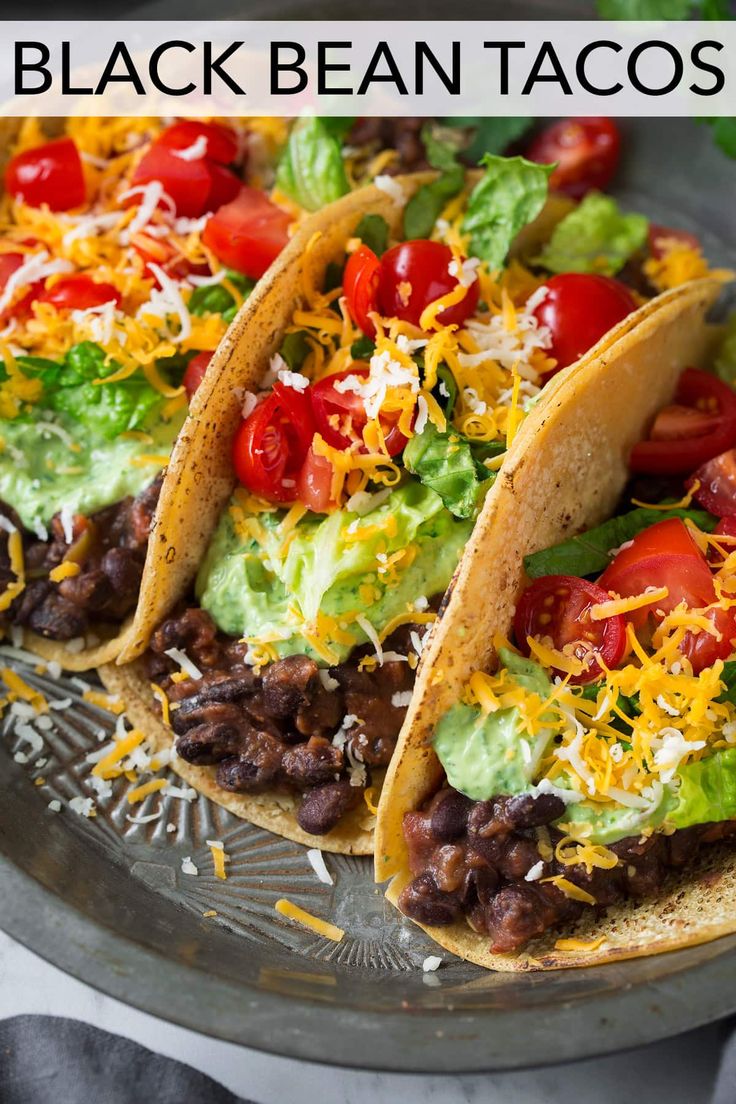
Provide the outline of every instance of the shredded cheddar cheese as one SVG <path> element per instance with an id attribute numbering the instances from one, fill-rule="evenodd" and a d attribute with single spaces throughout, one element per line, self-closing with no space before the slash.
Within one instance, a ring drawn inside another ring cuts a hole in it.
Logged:
<path id="1" fill-rule="evenodd" d="M 281 915 L 307 928 L 316 934 L 335 942 L 339 942 L 343 939 L 345 932 L 336 926 L 318 917 L 314 916 L 287 899 L 283 898 L 276 902 L 274 908 Z"/>

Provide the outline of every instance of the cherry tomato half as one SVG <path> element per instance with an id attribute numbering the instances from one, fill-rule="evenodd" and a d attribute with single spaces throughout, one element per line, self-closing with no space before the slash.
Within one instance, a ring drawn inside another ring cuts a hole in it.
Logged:
<path id="1" fill-rule="evenodd" d="M 41 281 L 33 285 L 18 299 L 0 313 L 0 324 L 4 324 L 8 320 L 12 318 L 21 318 L 30 313 L 32 304 L 37 297 L 43 285 Z M 28 254 L 11 252 L 0 253 L 0 295 L 4 290 L 8 282 L 14 272 L 21 268 L 28 258 Z"/>
<path id="2" fill-rule="evenodd" d="M 298 477 L 296 493 L 298 498 L 309 510 L 320 513 L 326 512 L 333 503 L 331 495 L 332 482 L 334 470 L 330 461 L 325 457 L 318 455 L 310 446 Z"/>
<path id="3" fill-rule="evenodd" d="M 343 289 L 347 302 L 349 312 L 353 320 L 368 337 L 375 337 L 375 328 L 368 313 L 378 311 L 378 292 L 381 270 L 381 264 L 375 253 L 368 246 L 362 245 L 348 258 L 343 275 Z"/>
<path id="4" fill-rule="evenodd" d="M 15 198 L 22 198 L 25 203 L 33 207 L 38 207 L 45 204 L 53 211 L 65 211 L 80 205 L 85 201 L 86 190 L 82 162 L 76 145 L 71 138 L 61 138 L 22 152 L 11 159 L 5 171 L 5 189 Z"/>
<path id="5" fill-rule="evenodd" d="M 235 436 L 233 447 L 233 462 L 236 475 L 242 484 L 255 493 L 273 502 L 294 502 L 297 498 L 297 481 L 314 435 L 314 423 L 309 395 L 277 382 L 271 395 L 256 407 L 241 424 Z"/>
<path id="6" fill-rule="evenodd" d="M 593 681 L 601 676 L 603 672 L 596 655 L 610 668 L 616 666 L 624 656 L 626 649 L 625 621 L 619 614 L 595 622 L 590 615 L 591 606 L 611 600 L 609 594 L 598 585 L 575 576 L 554 575 L 537 578 L 523 593 L 515 613 L 514 628 L 517 645 L 525 654 L 529 654 L 528 637 L 550 641 L 559 652 L 564 649 L 588 666 L 582 674 L 571 677 L 570 683 L 581 684 Z"/>
<path id="7" fill-rule="evenodd" d="M 207 222 L 202 237 L 204 243 L 223 264 L 254 279 L 259 279 L 278 255 L 287 243 L 291 216 L 275 204 L 260 190 L 243 186 L 235 199 L 221 207 Z"/>
<path id="8" fill-rule="evenodd" d="M 675 407 L 689 407 L 696 415 L 687 419 L 672 407 L 667 408 L 654 422 L 653 438 L 634 445 L 628 464 L 632 471 L 653 475 L 692 473 L 694 469 L 736 445 L 736 393 L 726 384 L 710 373 L 689 367 L 681 375 L 675 396 Z M 682 436 L 674 436 L 678 426 Z M 704 487 L 707 480 L 700 479 Z"/>
<path id="9" fill-rule="evenodd" d="M 233 201 L 238 195 L 242 186 L 240 178 L 228 168 L 219 164 L 211 163 L 209 167 L 211 182 L 210 190 L 205 205 L 205 211 L 216 212 L 220 207 Z"/>
<path id="10" fill-rule="evenodd" d="M 648 246 L 651 256 L 659 260 L 667 251 L 670 243 L 675 242 L 679 245 L 683 245 L 693 249 L 700 249 L 699 239 L 693 234 L 683 230 L 675 229 L 656 224 L 650 222 L 648 233 Z"/>
<path id="11" fill-rule="evenodd" d="M 214 353 L 208 351 L 204 351 L 197 354 L 189 363 L 183 377 L 182 383 L 190 403 L 203 380 L 207 369 Z"/>
<path id="12" fill-rule="evenodd" d="M 176 156 L 176 152 L 155 142 L 138 163 L 131 180 L 131 187 L 145 186 L 153 181 L 159 181 L 174 205 L 178 216 L 196 218 L 204 214 L 207 209 L 207 202 L 213 183 L 209 164 L 204 158 L 188 161 Z M 129 203 L 137 203 L 137 197 L 131 197 Z"/>
<path id="13" fill-rule="evenodd" d="M 685 485 L 688 490 L 692 489 L 696 481 L 701 485 L 694 491 L 693 497 L 705 509 L 716 516 L 721 517 L 736 515 L 736 449 L 731 449 L 709 460 L 698 468 Z"/>
<path id="14" fill-rule="evenodd" d="M 649 587 L 668 587 L 668 596 L 626 614 L 625 618 L 638 629 L 645 626 L 651 614 L 661 620 L 658 610 L 667 615 L 683 600 L 688 608 L 702 608 L 715 600 L 715 590 L 710 568 L 681 519 L 671 518 L 657 523 L 636 535 L 631 543 L 617 554 L 598 581 L 599 586 L 622 597 L 627 597 L 641 594 Z"/>
<path id="15" fill-rule="evenodd" d="M 565 273 L 553 276 L 547 283 L 547 294 L 533 312 L 539 323 L 550 328 L 553 343 L 548 353 L 557 361 L 556 372 L 574 362 L 595 345 L 611 329 L 637 308 L 629 289 L 615 279 L 599 275 Z"/>
<path id="16" fill-rule="evenodd" d="M 431 303 L 455 289 L 459 280 L 448 271 L 454 257 L 449 247 L 439 242 L 424 240 L 414 240 L 401 243 L 388 250 L 381 259 L 378 298 L 383 316 L 399 318 L 418 326 L 423 311 Z M 476 310 L 479 298 L 479 285 L 476 277 L 463 299 L 453 306 L 445 309 L 437 316 L 441 325 L 462 325 Z"/>
<path id="17" fill-rule="evenodd" d="M 201 137 L 206 141 L 203 157 L 210 161 L 225 165 L 231 164 L 236 158 L 238 150 L 237 135 L 228 127 L 215 123 L 207 123 L 196 120 L 180 120 L 165 129 L 155 140 L 155 144 L 174 150 L 187 150 L 194 146 Z"/>
<path id="18" fill-rule="evenodd" d="M 340 391 L 334 386 L 351 377 L 357 377 L 362 380 L 369 377 L 368 365 L 357 363 L 350 368 L 323 378 L 311 387 L 311 399 L 317 431 L 329 445 L 345 450 L 358 442 L 360 451 L 366 452 L 362 434 L 368 420 L 362 397 L 353 390 Z M 394 456 L 402 452 L 408 440 L 397 426 L 399 414 L 391 415 L 380 414 L 380 421 L 388 454 Z"/>
<path id="19" fill-rule="evenodd" d="M 77 273 L 67 276 L 62 276 L 51 288 L 43 290 L 38 296 L 38 301 L 49 303 L 58 310 L 84 310 L 100 306 L 111 301 L 118 305 L 121 300 L 121 294 L 112 284 L 94 281 L 88 274 Z"/>
<path id="20" fill-rule="evenodd" d="M 547 163 L 558 162 L 550 178 L 550 188 L 579 199 L 592 189 L 604 189 L 612 178 L 618 165 L 620 154 L 620 136 L 617 126 L 610 118 L 600 117 L 565 119 L 546 128 L 532 142 L 527 153 L 529 159 L 536 162 Z"/>
<path id="21" fill-rule="evenodd" d="M 697 632 L 688 631 L 680 644 L 680 652 L 690 660 L 694 674 L 698 674 L 707 667 L 711 666 L 719 659 L 726 660 L 734 653 L 733 641 L 736 637 L 736 614 L 733 609 L 711 609 L 704 616 L 711 621 L 720 636 L 720 640 L 708 632 L 701 630 Z"/>
<path id="22" fill-rule="evenodd" d="M 144 269 L 146 276 L 158 282 L 158 278 L 150 264 L 157 265 L 170 275 L 180 279 L 185 278 L 188 274 L 206 275 L 210 274 L 209 266 L 205 264 L 193 264 L 189 261 L 170 243 L 160 238 L 155 238 L 143 232 L 137 232 L 131 235 L 130 243 L 144 262 Z"/>

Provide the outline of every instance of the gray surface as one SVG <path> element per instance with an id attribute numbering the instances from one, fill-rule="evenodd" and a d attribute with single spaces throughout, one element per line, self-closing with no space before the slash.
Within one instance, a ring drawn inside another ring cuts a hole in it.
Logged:
<path id="1" fill-rule="evenodd" d="M 44 809 L 50 797 L 85 793 L 83 754 L 96 744 L 95 729 L 111 720 L 80 704 L 61 716 L 61 731 L 48 737 L 53 760 L 39 772 L 20 767 L 0 754 L 4 791 L 0 805 L 1 926 L 47 958 L 108 993 L 194 1029 L 282 1054 L 378 1069 L 441 1071 L 507 1069 L 610 1051 L 674 1034 L 736 1009 L 736 939 L 678 953 L 594 970 L 518 977 L 488 974 L 448 959 L 429 985 L 418 967 L 430 947 L 426 939 L 387 907 L 371 882 L 369 863 L 346 859 L 327 860 L 338 878 L 334 893 L 316 881 L 301 849 L 248 827 L 199 800 L 193 808 L 174 802 L 161 821 L 142 829 L 127 823 L 124 791 L 117 791 L 104 815 L 89 823 L 67 811 L 55 817 Z M 712 149 L 706 128 L 673 120 L 628 124 L 623 191 L 661 221 L 701 228 L 717 261 L 736 255 L 735 215 L 731 201 L 734 167 Z M 341 924 L 350 935 L 342 945 L 328 944 L 281 921 L 271 907 L 282 894 Z M 225 885 L 212 878 L 204 839 L 223 838 L 234 860 Z M 181 874 L 180 861 L 190 853 L 203 871 L 196 880 Z M 28 773 L 48 780 L 40 790 L 30 783 Z M 177 833 L 168 836 L 163 825 L 175 816 Z M 214 922 L 200 915 L 211 906 L 219 912 Z M 55 685 L 50 693 L 66 697 L 67 686 Z"/>

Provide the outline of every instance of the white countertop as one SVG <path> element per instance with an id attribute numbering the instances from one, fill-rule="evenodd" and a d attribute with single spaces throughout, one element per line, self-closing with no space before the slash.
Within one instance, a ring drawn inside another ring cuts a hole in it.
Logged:
<path id="1" fill-rule="evenodd" d="M 297 1084 L 300 1099 L 319 1100 L 321 1104 L 370 1104 L 399 1097 L 403 1104 L 546 1104 L 568 1104 L 571 1099 L 590 1104 L 618 1104 L 626 1100 L 646 1100 L 647 1104 L 707 1104 L 717 1067 L 722 1030 L 716 1026 L 621 1056 L 516 1074 L 458 1077 L 409 1077 L 344 1071 L 277 1058 L 217 1041 L 161 1021 L 109 998 L 57 970 L 0 932 L 0 1019 L 25 1012 L 76 1018 L 134 1040 L 159 1053 L 192 1065 L 257 1104 L 280 1104 L 293 1099 Z"/>

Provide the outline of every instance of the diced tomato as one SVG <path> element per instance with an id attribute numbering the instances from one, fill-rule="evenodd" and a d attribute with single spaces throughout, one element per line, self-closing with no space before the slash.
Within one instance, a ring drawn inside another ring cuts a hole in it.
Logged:
<path id="1" fill-rule="evenodd" d="M 527 157 L 533 161 L 546 164 L 558 162 L 550 178 L 550 187 L 579 199 L 592 189 L 603 189 L 608 185 L 616 170 L 620 156 L 620 132 L 612 119 L 603 117 L 565 119 L 546 128 L 533 140 L 527 152 Z"/>
<path id="2" fill-rule="evenodd" d="M 322 513 L 327 511 L 334 504 L 331 497 L 331 490 L 334 471 L 333 466 L 328 459 L 315 453 L 314 449 L 310 447 L 297 481 L 297 497 L 310 511 Z"/>
<path id="3" fill-rule="evenodd" d="M 691 473 L 701 465 L 736 445 L 736 393 L 727 385 L 711 373 L 688 367 L 681 375 L 675 397 L 675 405 L 665 408 L 655 421 L 650 439 L 639 443 L 633 449 L 628 463 L 634 472 L 656 475 Z M 683 406 L 694 413 L 686 417 L 682 411 Z"/>
<path id="4" fill-rule="evenodd" d="M 732 539 L 736 542 L 736 516 L 730 515 L 731 516 L 722 517 L 719 521 L 714 532 L 716 536 L 724 536 Z"/>
<path id="5" fill-rule="evenodd" d="M 203 122 L 196 120 L 181 120 L 164 129 L 154 144 L 178 151 L 191 149 L 200 138 L 206 139 L 206 147 L 202 156 L 207 160 L 227 166 L 236 160 L 238 145 L 236 134 L 230 128 L 220 124 Z"/>
<path id="6" fill-rule="evenodd" d="M 214 353 L 208 351 L 204 351 L 199 353 L 189 362 L 182 381 L 184 387 L 190 403 L 203 380 L 207 369 Z"/>
<path id="7" fill-rule="evenodd" d="M 648 618 L 652 616 L 659 620 L 683 601 L 688 608 L 702 608 L 715 600 L 715 590 L 710 568 L 681 518 L 670 518 L 658 523 L 637 534 L 628 546 L 619 551 L 598 581 L 599 586 L 622 597 L 628 597 L 641 594 L 649 587 L 668 587 L 668 595 L 624 615 L 638 629 L 646 625 Z"/>
<path id="8" fill-rule="evenodd" d="M 731 449 L 709 460 L 695 471 L 694 475 L 686 481 L 687 490 L 693 489 L 693 497 L 703 508 L 718 517 L 736 516 L 736 449 Z M 700 485 L 695 487 L 696 482 Z"/>
<path id="9" fill-rule="evenodd" d="M 343 277 L 343 289 L 347 302 L 349 312 L 353 320 L 368 337 L 375 337 L 375 327 L 368 314 L 378 311 L 378 288 L 380 280 L 381 264 L 375 253 L 367 245 L 360 245 L 358 249 L 350 255 L 346 264 Z"/>
<path id="10" fill-rule="evenodd" d="M 158 180 L 174 205 L 178 216 L 196 218 L 204 214 L 207 208 L 207 201 L 213 186 L 213 181 L 209 163 L 204 159 L 187 161 L 177 157 L 174 151 L 162 145 L 154 143 L 144 155 L 134 171 L 131 182 L 132 187 L 144 186 Z M 129 202 L 137 202 L 135 195 Z"/>
<path id="11" fill-rule="evenodd" d="M 439 242 L 424 240 L 413 240 L 393 246 L 381 258 L 378 297 L 382 313 L 387 317 L 395 317 L 419 326 L 421 314 L 428 305 L 451 292 L 458 286 L 458 278 L 450 273 L 453 255 L 449 247 Z M 438 315 L 438 321 L 445 326 L 453 325 L 461 326 L 476 310 L 479 298 L 479 284 L 476 276 L 470 285 L 463 299 L 453 306 L 447 308 Z"/>
<path id="12" fill-rule="evenodd" d="M 275 204 L 260 190 L 243 186 L 235 199 L 221 207 L 207 222 L 202 237 L 204 243 L 223 264 L 254 279 L 259 279 L 288 242 L 288 228 L 291 222 L 291 216 Z"/>
<path id="13" fill-rule="evenodd" d="M 72 138 L 60 138 L 17 154 L 9 162 L 5 172 L 5 188 L 15 198 L 22 198 L 25 203 L 33 207 L 39 207 L 45 204 L 53 211 L 65 211 L 79 206 L 85 201 L 86 189 L 83 168 L 78 150 Z"/>
<path id="14" fill-rule="evenodd" d="M 363 432 L 368 420 L 362 397 L 353 390 L 338 390 L 340 384 L 352 377 L 360 383 L 369 378 L 369 369 L 367 365 L 357 362 L 350 368 L 323 378 L 311 387 L 311 398 L 317 430 L 327 443 L 335 448 L 346 449 L 357 443 L 361 452 L 368 451 L 363 441 Z M 389 456 L 395 456 L 402 452 L 408 440 L 397 426 L 399 414 L 381 414 L 379 418 Z"/>
<path id="15" fill-rule="evenodd" d="M 705 615 L 720 635 L 720 639 L 703 630 L 696 632 L 689 630 L 685 635 L 679 649 L 690 661 L 694 674 L 698 674 L 707 667 L 712 666 L 718 659 L 727 660 L 734 652 L 733 641 L 736 637 L 736 610 L 711 609 Z"/>
<path id="16" fill-rule="evenodd" d="M 550 643 L 556 650 L 565 652 L 586 664 L 586 671 L 570 678 L 571 683 L 581 684 L 593 681 L 604 673 L 596 656 L 609 668 L 616 666 L 624 656 L 626 649 L 625 621 L 618 615 L 599 620 L 592 620 L 591 606 L 611 600 L 609 594 L 598 585 L 574 576 L 552 575 L 536 579 L 523 593 L 516 609 L 514 628 L 517 645 L 525 654 L 529 654 L 528 636 Z"/>
<path id="17" fill-rule="evenodd" d="M 84 310 L 101 306 L 106 303 L 113 302 L 118 306 L 121 300 L 121 294 L 111 283 L 94 281 L 90 275 L 78 273 L 67 276 L 62 276 L 51 288 L 43 290 L 38 296 L 38 301 L 49 303 L 58 310 Z"/>
<path id="18" fill-rule="evenodd" d="M 271 395 L 254 409 L 241 424 L 236 434 L 233 446 L 233 462 L 236 475 L 242 484 L 255 493 L 273 502 L 294 502 L 297 498 L 297 481 L 314 436 L 314 423 L 309 395 L 277 382 Z"/>
<path id="19" fill-rule="evenodd" d="M 552 344 L 548 352 L 557 362 L 555 372 L 573 363 L 595 345 L 611 329 L 637 308 L 629 289 L 615 279 L 599 275 L 565 273 L 553 276 L 547 283 L 547 293 L 533 312 L 539 323 L 551 330 Z"/>
<path id="20" fill-rule="evenodd" d="M 31 287 L 17 300 L 9 307 L 0 313 L 0 324 L 5 324 L 10 318 L 22 318 L 30 313 L 32 305 L 43 286 L 43 282 L 38 282 Z M 10 252 L 4 253 L 0 252 L 0 294 L 3 292 L 12 274 L 20 268 L 27 261 L 29 254 Z"/>
<path id="21" fill-rule="evenodd" d="M 683 245 L 693 249 L 700 249 L 699 239 L 693 234 L 683 230 L 669 228 L 658 224 L 650 223 L 648 233 L 648 246 L 651 256 L 658 260 L 666 253 L 669 242 L 675 242 L 679 245 Z"/>
<path id="22" fill-rule="evenodd" d="M 183 256 L 169 243 L 163 239 L 154 237 L 143 232 L 137 232 L 131 235 L 130 243 L 145 263 L 144 271 L 147 276 L 159 283 L 155 271 L 150 267 L 152 263 L 163 269 L 167 274 L 181 279 L 190 274 L 205 275 L 210 275 L 209 267 L 205 264 L 194 265 Z"/>
<path id="23" fill-rule="evenodd" d="M 211 179 L 211 185 L 205 206 L 207 211 L 214 212 L 224 205 L 233 201 L 238 195 L 242 186 L 241 181 L 237 175 L 229 169 L 221 165 L 213 163 L 208 166 Z"/>

